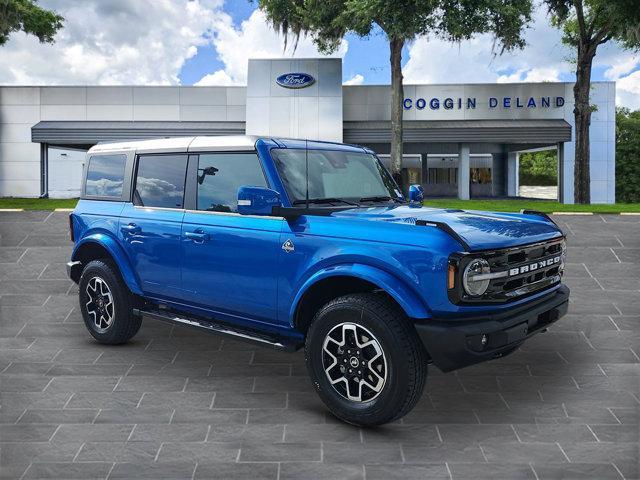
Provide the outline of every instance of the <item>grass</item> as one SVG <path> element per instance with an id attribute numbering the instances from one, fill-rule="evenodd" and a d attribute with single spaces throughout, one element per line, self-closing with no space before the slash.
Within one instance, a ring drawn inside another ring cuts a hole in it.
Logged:
<path id="1" fill-rule="evenodd" d="M 640 212 L 640 203 L 606 205 L 602 204 L 586 205 L 569 205 L 561 204 L 555 201 L 533 200 L 461 200 L 453 199 L 430 199 L 425 201 L 423 205 L 441 208 L 447 208 L 477 210 L 511 212 L 518 212 L 524 208 L 541 211 L 546 213 L 559 212 L 584 212 L 603 213 Z M 78 199 L 43 199 L 21 198 L 0 198 L 0 209 L 51 210 L 58 208 L 74 208 Z"/>
<path id="2" fill-rule="evenodd" d="M 59 208 L 75 208 L 78 199 L 51 199 L 45 198 L 41 199 L 37 198 L 17 198 L 10 197 L 6 198 L 0 198 L 0 209 L 13 209 L 36 210 L 53 210 Z"/>
<path id="3" fill-rule="evenodd" d="M 512 212 L 518 212 L 524 208 L 540 211 L 545 213 L 560 212 L 584 212 L 617 214 L 623 212 L 640 212 L 640 203 L 618 204 L 603 204 L 581 205 L 562 204 L 556 201 L 534 200 L 469 200 L 447 199 L 429 199 L 424 202 L 424 205 L 439 208 L 448 208 L 491 211 Z"/>

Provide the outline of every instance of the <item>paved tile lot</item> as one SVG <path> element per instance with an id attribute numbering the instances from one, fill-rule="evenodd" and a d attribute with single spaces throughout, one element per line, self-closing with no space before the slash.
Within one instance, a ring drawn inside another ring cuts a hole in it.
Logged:
<path id="1" fill-rule="evenodd" d="M 362 479 L 465 478 L 474 479 L 639 478 L 640 356 L 640 217 L 558 217 L 569 235 L 569 262 L 565 281 L 574 289 L 569 315 L 546 334 L 538 336 L 511 357 L 445 375 L 431 368 L 426 393 L 414 411 L 399 423 L 368 431 L 347 426 L 329 416 L 311 389 L 301 354 L 287 355 L 147 321 L 134 341 L 122 347 L 103 347 L 92 341 L 81 322 L 74 285 L 65 278 L 64 266 L 70 250 L 64 212 L 0 213 L 0 478 L 217 478 L 286 479 L 293 478 Z"/>

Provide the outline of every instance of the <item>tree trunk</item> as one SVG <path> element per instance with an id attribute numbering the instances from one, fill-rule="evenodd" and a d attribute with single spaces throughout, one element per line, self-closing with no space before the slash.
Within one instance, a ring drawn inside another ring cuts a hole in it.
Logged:
<path id="1" fill-rule="evenodd" d="M 391 130 L 392 128 L 390 157 L 391 161 L 391 173 L 398 184 L 400 188 L 404 188 L 402 177 L 403 135 L 403 128 L 402 124 L 404 92 L 403 89 L 403 76 L 401 66 L 402 49 L 404 45 L 404 39 L 394 38 L 390 38 L 390 47 L 391 79 L 392 96 L 391 115 Z"/>
<path id="2" fill-rule="evenodd" d="M 574 88 L 575 147 L 574 186 L 574 201 L 578 204 L 590 204 L 590 149 L 589 130 L 591 115 L 591 108 L 589 100 L 592 64 L 596 48 L 580 45 L 578 49 L 578 57 L 576 73 L 576 81 Z"/>

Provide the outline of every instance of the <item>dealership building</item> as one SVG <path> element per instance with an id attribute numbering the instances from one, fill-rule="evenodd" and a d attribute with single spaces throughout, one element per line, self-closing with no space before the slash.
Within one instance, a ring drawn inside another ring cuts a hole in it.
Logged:
<path id="1" fill-rule="evenodd" d="M 340 59 L 262 59 L 249 61 L 247 86 L 196 87 L 192 86 L 140 86 L 0 87 L 0 196 L 33 197 L 73 197 L 79 194 L 86 150 L 97 143 L 133 139 L 185 136 L 245 134 L 327 140 L 365 145 L 379 153 L 382 160 L 388 163 L 390 147 L 391 90 L 389 86 L 342 85 L 342 64 Z M 558 161 L 558 197 L 561 202 L 573 203 L 574 140 L 572 83 L 404 85 L 404 176 L 408 183 L 422 183 L 427 196 L 476 197 L 517 197 L 519 192 L 518 177 L 519 154 L 526 151 L 555 150 Z M 591 90 L 591 102 L 595 105 L 590 128 L 591 171 L 591 198 L 593 203 L 615 203 L 615 83 L 595 81 Z"/>

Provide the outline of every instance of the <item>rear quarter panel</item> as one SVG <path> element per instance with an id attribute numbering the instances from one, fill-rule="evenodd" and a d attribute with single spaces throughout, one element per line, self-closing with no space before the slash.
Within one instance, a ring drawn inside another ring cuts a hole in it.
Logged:
<path id="1" fill-rule="evenodd" d="M 127 285 L 132 292 L 138 294 L 142 293 L 139 286 L 139 282 L 118 240 L 118 232 L 121 214 L 126 202 L 112 201 L 105 201 L 81 199 L 78 203 L 72 215 L 75 242 L 71 257 L 72 260 L 77 260 L 78 251 L 87 243 L 92 242 L 99 244 L 109 251 L 117 265 Z"/>
<path id="2" fill-rule="evenodd" d="M 93 233 L 100 232 L 108 234 L 117 237 L 120 216 L 126 202 L 114 201 L 103 201 L 80 199 L 73 213 L 74 229 L 76 243 L 85 237 Z"/>

